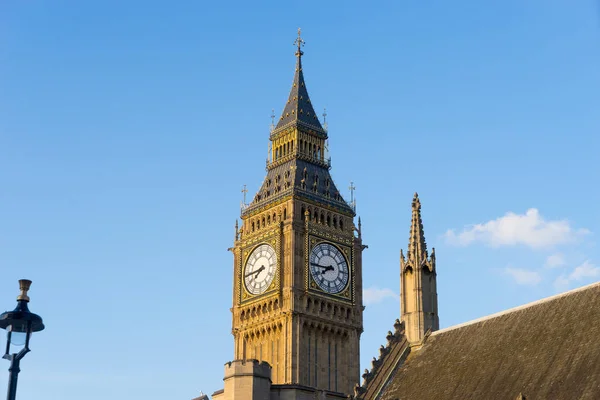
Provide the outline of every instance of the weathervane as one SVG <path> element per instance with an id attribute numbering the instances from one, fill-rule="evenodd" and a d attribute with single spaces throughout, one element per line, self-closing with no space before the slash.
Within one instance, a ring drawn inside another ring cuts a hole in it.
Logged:
<path id="1" fill-rule="evenodd" d="M 301 28 L 298 28 L 298 36 L 294 43 L 297 47 L 296 57 L 297 56 L 301 56 L 303 55 L 303 51 L 301 49 L 302 46 L 304 46 L 305 42 L 301 37 Z"/>
<path id="2" fill-rule="evenodd" d="M 326 131 L 327 129 L 327 123 L 326 118 L 327 116 L 326 109 L 325 107 L 322 115 L 323 117 L 323 126 Z"/>

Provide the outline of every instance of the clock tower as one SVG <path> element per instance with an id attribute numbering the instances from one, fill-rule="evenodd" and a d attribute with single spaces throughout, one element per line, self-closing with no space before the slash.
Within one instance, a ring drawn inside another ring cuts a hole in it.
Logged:
<path id="1" fill-rule="evenodd" d="M 303 41 L 299 33 L 295 44 L 297 48 L 295 73 L 290 93 L 281 116 L 270 132 L 270 155 L 266 166 L 267 174 L 260 188 L 250 203 L 242 207 L 242 226 L 236 226 L 234 243 L 232 329 L 235 345 L 234 356 L 240 363 L 250 360 L 263 366 L 265 361 L 271 368 L 271 385 L 291 386 L 343 395 L 352 394 L 354 385 L 359 381 L 359 339 L 363 329 L 362 282 L 362 244 L 360 226 L 354 224 L 355 208 L 343 199 L 330 174 L 331 162 L 327 152 L 328 133 L 317 117 L 307 91 L 302 65 Z"/>

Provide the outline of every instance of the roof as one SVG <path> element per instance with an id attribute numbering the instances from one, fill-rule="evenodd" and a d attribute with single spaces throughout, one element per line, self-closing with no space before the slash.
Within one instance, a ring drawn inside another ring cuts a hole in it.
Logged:
<path id="1" fill-rule="evenodd" d="M 267 164 L 267 174 L 260 188 L 249 205 L 242 210 L 242 218 L 261 210 L 266 206 L 276 203 L 289 196 L 304 199 L 318 204 L 325 205 L 345 215 L 355 217 L 354 207 L 346 202 L 334 183 L 329 171 L 331 167 L 330 159 L 317 159 L 308 155 L 295 152 L 280 159 Z M 297 128 L 323 139 L 327 139 L 327 132 L 323 129 L 319 120 L 316 116 L 307 91 L 302 68 L 302 52 L 301 47 L 304 43 L 298 29 L 298 37 L 295 42 L 297 49 L 296 53 L 297 61 L 292 87 L 289 97 L 279 122 L 271 134 L 271 140 L 289 128 Z"/>
<path id="2" fill-rule="evenodd" d="M 381 389 L 387 382 L 391 374 L 395 372 L 396 366 L 404 361 L 410 352 L 410 347 L 405 335 L 405 329 L 404 324 L 397 319 L 394 325 L 394 332 L 389 330 L 386 338 L 387 342 L 386 346 L 381 346 L 379 352 L 379 358 L 372 357 L 371 366 L 371 370 L 364 370 L 362 387 L 355 387 L 355 395 L 360 394 L 360 399 L 372 399 L 376 398 Z"/>
<path id="3" fill-rule="evenodd" d="M 284 198 L 291 195 L 321 204 L 325 204 L 342 213 L 354 217 L 355 211 L 343 198 L 332 179 L 328 168 L 299 158 L 292 158 L 286 162 L 269 169 L 265 178 L 260 188 L 249 205 L 243 212 L 243 216 L 251 214 L 255 211 L 271 203 L 275 203 Z"/>
<path id="4" fill-rule="evenodd" d="M 313 130 L 321 134 L 326 136 L 326 132 L 322 127 L 320 122 L 315 112 L 307 91 L 302 66 L 302 57 L 303 53 L 299 47 L 304 43 L 299 36 L 297 40 L 298 48 L 296 54 L 297 59 L 294 77 L 291 90 L 288 99 L 281 116 L 275 128 L 274 133 L 292 126 L 302 126 Z"/>
<path id="5" fill-rule="evenodd" d="M 471 322 L 432 333 L 419 350 L 412 349 L 405 362 L 398 360 L 395 370 L 377 398 L 382 400 L 471 399 L 515 399 L 522 394 L 527 400 L 544 399 L 600 399 L 600 348 L 598 342 L 600 328 L 600 282 L 588 286 Z"/>

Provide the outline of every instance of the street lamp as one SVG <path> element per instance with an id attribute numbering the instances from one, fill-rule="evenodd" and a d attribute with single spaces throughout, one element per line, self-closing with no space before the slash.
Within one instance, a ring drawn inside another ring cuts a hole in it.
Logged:
<path id="1" fill-rule="evenodd" d="M 17 307 L 12 311 L 6 311 L 0 315 L 0 328 L 7 330 L 7 337 L 6 350 L 3 358 L 11 361 L 11 365 L 9 369 L 9 382 L 7 400 L 15 400 L 16 396 L 17 383 L 18 375 L 20 371 L 20 360 L 30 351 L 29 346 L 30 337 L 33 332 L 37 332 L 44 329 L 44 325 L 41 317 L 29 311 L 27 304 L 30 299 L 27 294 L 32 282 L 29 280 L 23 279 L 19 281 L 21 293 L 17 298 Z M 15 348 L 22 348 L 17 352 L 11 352 L 11 345 Z"/>

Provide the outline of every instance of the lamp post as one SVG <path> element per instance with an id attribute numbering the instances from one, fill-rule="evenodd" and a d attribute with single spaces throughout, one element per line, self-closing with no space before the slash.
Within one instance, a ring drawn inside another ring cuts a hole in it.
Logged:
<path id="1" fill-rule="evenodd" d="M 12 311 L 6 311 L 0 315 L 0 328 L 5 329 L 7 333 L 6 351 L 3 357 L 11 362 L 9 370 L 9 383 L 8 387 L 7 400 L 15 400 L 16 396 L 17 384 L 18 375 L 20 371 L 20 360 L 30 351 L 29 347 L 29 343 L 32 333 L 40 331 L 44 329 L 44 325 L 41 317 L 29 311 L 27 304 L 30 299 L 27 294 L 32 282 L 29 280 L 23 279 L 19 281 L 21 293 L 17 298 L 17 307 Z M 11 346 L 17 349 L 22 348 L 17 352 L 11 351 Z"/>

